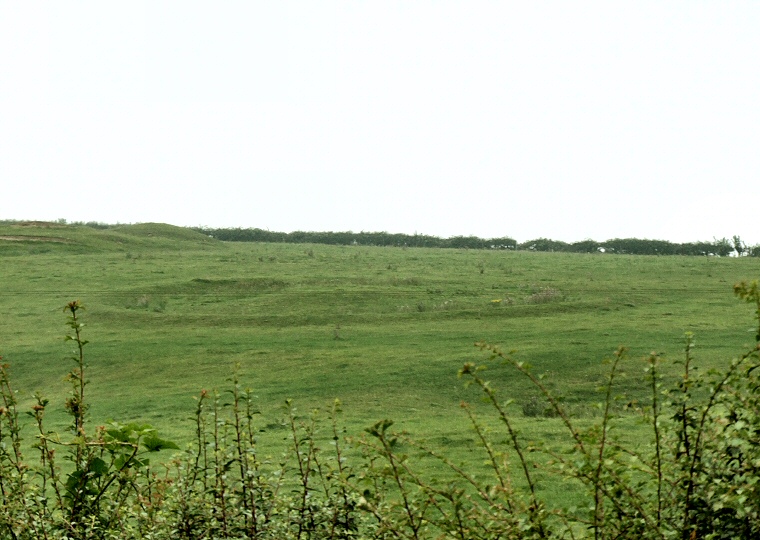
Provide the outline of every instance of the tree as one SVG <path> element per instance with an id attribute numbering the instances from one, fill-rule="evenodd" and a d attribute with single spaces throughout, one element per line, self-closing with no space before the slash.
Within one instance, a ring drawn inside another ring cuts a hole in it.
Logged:
<path id="1" fill-rule="evenodd" d="M 728 239 L 724 238 L 720 239 L 714 239 L 715 253 L 720 256 L 728 256 L 733 251 L 733 247 Z"/>
<path id="2" fill-rule="evenodd" d="M 746 250 L 746 244 L 744 244 L 738 235 L 733 235 L 733 241 L 734 249 L 739 257 L 743 256 Z"/>

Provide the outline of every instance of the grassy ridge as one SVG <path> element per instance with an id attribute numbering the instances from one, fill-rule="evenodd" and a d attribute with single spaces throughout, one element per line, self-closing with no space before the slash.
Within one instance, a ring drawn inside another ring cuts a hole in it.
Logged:
<path id="1" fill-rule="evenodd" d="M 131 225 L 111 226 L 103 229 L 46 222 L 0 222 L 0 255 L 11 256 L 57 253 L 73 254 L 78 253 L 96 253 L 112 251 L 127 252 L 132 249 L 169 250 L 186 249 L 190 247 L 200 248 L 217 243 L 205 235 L 193 230 L 164 224 L 150 223 Z"/>
<path id="2" fill-rule="evenodd" d="M 472 441 L 456 408 L 461 399 L 477 399 L 455 377 L 463 362 L 481 358 L 472 343 L 483 340 L 518 350 L 517 356 L 530 362 L 537 372 L 548 374 L 554 388 L 565 395 L 577 414 L 589 414 L 605 369 L 599 362 L 621 344 L 631 347 L 631 365 L 620 382 L 635 396 L 639 389 L 639 358 L 652 350 L 679 359 L 685 330 L 697 333 L 697 358 L 702 365 L 719 366 L 735 353 L 738 345 L 752 341 L 750 308 L 733 300 L 730 287 L 738 280 L 757 277 L 760 263 L 757 259 L 627 256 L 623 255 L 471 251 L 311 245 L 222 243 L 190 230 L 159 224 L 134 225 L 104 230 L 67 226 L 19 226 L 0 226 L 0 246 L 3 286 L 0 296 L 0 353 L 11 362 L 15 385 L 25 396 L 40 388 L 56 403 L 62 402 L 67 345 L 63 344 L 62 306 L 76 297 L 85 305 L 93 419 L 146 420 L 179 441 L 188 439 L 192 397 L 202 388 L 223 387 L 233 365 L 240 362 L 242 379 L 256 389 L 265 419 L 276 416 L 279 403 L 291 396 L 303 408 L 320 406 L 337 396 L 344 402 L 349 430 L 358 430 L 381 417 L 395 418 L 401 425 L 465 449 Z M 513 374 L 495 370 L 489 375 L 518 406 L 531 399 L 532 391 Z M 532 420 L 525 426 L 548 437 L 556 427 L 548 420 L 539 426 Z"/>

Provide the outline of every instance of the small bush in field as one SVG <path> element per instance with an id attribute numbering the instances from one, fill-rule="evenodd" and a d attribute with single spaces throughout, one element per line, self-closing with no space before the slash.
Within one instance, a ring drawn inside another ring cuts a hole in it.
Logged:
<path id="1" fill-rule="evenodd" d="M 526 303 L 539 304 L 561 301 L 564 297 L 560 290 L 550 287 L 546 287 L 532 293 L 525 298 Z"/>
<path id="2" fill-rule="evenodd" d="M 135 309 L 150 310 L 156 312 L 164 312 L 168 303 L 166 299 L 161 297 L 153 297 L 149 295 L 141 295 L 125 306 L 128 309 Z"/>
<path id="3" fill-rule="evenodd" d="M 535 396 L 533 396 L 523 402 L 521 409 L 524 417 L 534 418 L 537 417 L 543 417 L 547 418 L 556 417 L 556 412 L 546 402 L 546 401 Z"/>

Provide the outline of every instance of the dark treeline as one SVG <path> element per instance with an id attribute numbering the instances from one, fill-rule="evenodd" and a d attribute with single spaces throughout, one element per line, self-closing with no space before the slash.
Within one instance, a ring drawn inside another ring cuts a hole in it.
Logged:
<path id="1" fill-rule="evenodd" d="M 668 241 L 631 238 L 621 239 L 616 238 L 602 242 L 587 240 L 571 243 L 541 238 L 518 244 L 517 249 L 535 251 L 564 252 L 591 253 L 598 252 L 622 254 L 657 255 L 726 256 L 730 255 L 736 251 L 739 255 L 760 255 L 760 249 L 743 247 L 739 251 L 732 242 L 726 239 L 715 240 L 711 242 L 705 242 L 673 243 Z"/>
<path id="2" fill-rule="evenodd" d="M 485 239 L 473 236 L 459 236 L 444 238 L 428 235 L 379 232 L 310 232 L 298 231 L 287 233 L 254 228 L 207 228 L 199 227 L 193 229 L 223 241 L 287 243 L 312 243 L 316 244 L 415 247 L 522 250 L 547 252 L 604 253 L 654 255 L 728 256 L 735 253 L 739 255 L 760 256 L 760 246 L 747 247 L 737 235 L 731 240 L 725 238 L 699 242 L 675 243 L 667 241 L 630 238 L 624 239 L 613 239 L 602 242 L 586 240 L 570 243 L 543 238 L 520 243 L 509 237 Z"/>
<path id="3" fill-rule="evenodd" d="M 291 243 L 309 243 L 335 245 L 351 245 L 413 247 L 461 248 L 482 249 L 517 249 L 517 241 L 509 237 L 488 239 L 482 239 L 475 236 L 443 238 L 428 235 L 379 232 L 308 232 L 298 231 L 287 233 L 264 230 L 256 228 L 252 229 L 224 229 L 194 228 L 198 231 L 224 241 Z"/>

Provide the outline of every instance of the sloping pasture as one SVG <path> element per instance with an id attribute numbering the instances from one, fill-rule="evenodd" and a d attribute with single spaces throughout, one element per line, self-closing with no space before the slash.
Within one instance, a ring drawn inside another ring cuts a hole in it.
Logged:
<path id="1" fill-rule="evenodd" d="M 478 451 L 458 403 L 466 399 L 485 412 L 474 389 L 465 389 L 456 374 L 465 361 L 482 362 L 486 356 L 472 345 L 479 340 L 497 344 L 534 366 L 577 418 L 593 418 L 606 367 L 601 361 L 623 344 L 630 352 L 618 387 L 626 402 L 647 396 L 640 379 L 644 364 L 641 358 L 653 350 L 664 355 L 673 375 L 682 352 L 684 332 L 695 332 L 698 365 L 720 367 L 754 339 L 751 308 L 732 298 L 732 283 L 760 275 L 759 259 L 631 256 L 347 246 L 223 243 L 185 229 L 153 224 L 100 231 L 84 227 L 24 228 L 0 227 L 0 236 L 35 236 L 27 242 L 0 240 L 3 287 L 0 293 L 0 353 L 9 363 L 21 401 L 31 404 L 31 394 L 39 389 L 55 403 L 62 403 L 68 387 L 61 379 L 69 368 L 63 305 L 74 298 L 83 302 L 92 422 L 135 420 L 149 422 L 180 443 L 191 440 L 193 399 L 202 389 L 225 388 L 236 364 L 243 384 L 255 389 L 261 411 L 262 440 L 281 441 L 280 406 L 291 397 L 302 411 L 327 406 L 335 397 L 343 401 L 346 432 L 354 434 L 384 417 L 464 459 Z M 557 439 L 562 429 L 557 422 L 529 409 L 537 393 L 517 373 L 495 366 L 485 373 L 511 405 L 525 438 Z M 51 407 L 51 422 L 64 429 L 62 407 Z M 635 417 L 623 423 L 635 431 Z"/>

